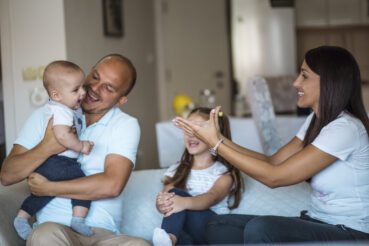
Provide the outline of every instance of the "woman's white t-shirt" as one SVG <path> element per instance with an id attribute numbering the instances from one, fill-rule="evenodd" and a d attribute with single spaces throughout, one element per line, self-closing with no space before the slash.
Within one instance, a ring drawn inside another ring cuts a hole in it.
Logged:
<path id="1" fill-rule="evenodd" d="M 323 128 L 312 144 L 319 149 L 339 159 L 312 177 L 311 184 L 313 190 L 311 196 L 311 208 L 307 214 L 311 217 L 327 223 L 336 225 L 341 224 L 356 230 L 369 233 L 369 139 L 365 128 L 361 121 L 348 113 L 342 112 L 338 117 Z M 303 140 L 312 118 L 313 112 L 307 119 L 304 124 L 296 135 L 299 139 Z"/>
<path id="2" fill-rule="evenodd" d="M 208 167 L 209 168 L 199 170 L 191 169 L 189 176 L 187 180 L 186 188 L 188 193 L 192 196 L 196 196 L 207 192 L 211 189 L 216 181 L 219 177 L 227 172 L 227 168 L 223 164 L 219 162 L 215 162 L 212 166 Z M 226 214 L 230 212 L 227 201 L 228 200 L 228 196 L 221 201 L 212 207 L 208 208 L 218 214 Z M 173 177 L 176 171 L 179 164 L 171 165 L 165 173 L 164 176 Z"/>

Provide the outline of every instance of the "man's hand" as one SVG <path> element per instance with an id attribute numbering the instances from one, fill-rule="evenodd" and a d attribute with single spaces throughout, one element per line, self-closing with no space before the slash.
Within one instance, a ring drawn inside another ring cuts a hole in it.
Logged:
<path id="1" fill-rule="evenodd" d="M 51 196 L 51 194 L 49 194 L 48 189 L 47 189 L 50 183 L 50 181 L 46 178 L 40 174 L 34 172 L 33 174 L 32 172 L 28 178 L 28 183 L 30 190 L 33 195 L 40 196 Z"/>
<path id="2" fill-rule="evenodd" d="M 156 205 L 157 209 L 160 213 L 165 214 L 171 211 L 172 210 L 171 206 L 173 203 L 172 199 L 174 195 L 174 193 L 170 193 L 162 191 L 160 192 L 159 192 L 156 198 Z"/>
<path id="3" fill-rule="evenodd" d="M 48 123 L 43 140 L 41 141 L 40 145 L 44 146 L 44 148 L 43 149 L 47 151 L 49 155 L 50 156 L 61 153 L 62 152 L 66 150 L 66 148 L 58 142 L 55 136 L 52 128 L 53 124 L 53 118 L 52 116 Z"/>
<path id="4" fill-rule="evenodd" d="M 168 212 L 164 214 L 164 217 L 167 217 L 175 213 L 181 212 L 182 211 L 186 209 L 187 209 L 188 206 L 187 205 L 189 201 L 190 198 L 191 200 L 191 197 L 182 197 L 177 195 L 173 195 L 175 196 L 170 200 L 174 203 L 170 206 L 171 208 L 172 209 Z"/>

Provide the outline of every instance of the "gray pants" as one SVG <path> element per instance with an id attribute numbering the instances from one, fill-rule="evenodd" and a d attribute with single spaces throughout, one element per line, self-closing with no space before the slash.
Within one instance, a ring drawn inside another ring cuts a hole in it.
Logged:
<path id="1" fill-rule="evenodd" d="M 205 229 L 205 237 L 209 244 L 240 244 L 273 243 L 296 242 L 318 242 L 341 241 L 354 241 L 369 240 L 369 234 L 362 232 L 340 225 L 331 225 L 308 217 L 304 210 L 299 217 L 266 216 L 244 215 L 231 214 L 225 215 L 217 215 L 211 218 L 208 222 Z"/>

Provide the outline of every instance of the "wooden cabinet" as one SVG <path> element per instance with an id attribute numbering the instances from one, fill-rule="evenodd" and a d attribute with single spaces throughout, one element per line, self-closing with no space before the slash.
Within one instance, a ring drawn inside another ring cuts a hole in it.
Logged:
<path id="1" fill-rule="evenodd" d="M 327 14 L 327 1 L 325 0 L 312 0 L 308 1 L 304 0 L 295 0 L 296 27 L 303 27 L 307 26 L 311 27 L 316 26 L 324 26 L 328 25 Z"/>
<path id="2" fill-rule="evenodd" d="M 354 26 L 350 26 L 309 28 L 298 28 L 296 33 L 297 35 L 297 52 L 298 62 L 302 62 L 305 52 L 312 48 L 324 45 L 331 45 L 344 47 L 352 53 L 358 62 L 361 71 L 362 81 L 369 81 L 369 25 L 358 25 Z"/>
<path id="3" fill-rule="evenodd" d="M 360 10 L 361 0 L 326 0 L 327 2 L 327 17 L 328 25 L 346 25 L 359 24 L 361 23 L 361 19 Z"/>
<path id="4" fill-rule="evenodd" d="M 369 24 L 369 19 L 368 0 L 308 0 L 310 1 L 302 0 L 295 0 L 296 18 L 296 23 L 297 27 L 302 27 L 335 26 L 346 25 Z"/>

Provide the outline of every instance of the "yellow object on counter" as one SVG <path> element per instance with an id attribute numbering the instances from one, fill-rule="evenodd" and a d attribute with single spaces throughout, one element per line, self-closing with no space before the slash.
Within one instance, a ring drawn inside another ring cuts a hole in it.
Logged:
<path id="1" fill-rule="evenodd" d="M 174 99 L 173 102 L 173 107 L 177 115 L 183 117 L 187 117 L 191 110 L 195 108 L 195 104 L 192 98 L 185 94 L 177 94 Z"/>

